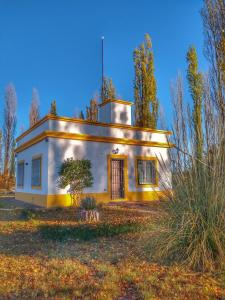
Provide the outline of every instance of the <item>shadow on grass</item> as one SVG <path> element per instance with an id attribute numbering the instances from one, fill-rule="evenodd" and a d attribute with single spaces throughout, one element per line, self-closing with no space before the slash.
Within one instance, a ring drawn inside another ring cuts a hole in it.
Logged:
<path id="1" fill-rule="evenodd" d="M 62 242 L 68 240 L 76 240 L 87 241 L 98 238 L 103 237 L 111 237 L 122 234 L 129 233 L 139 232 L 144 230 L 146 226 L 145 224 L 127 222 L 127 223 L 118 224 L 114 224 L 104 223 L 94 225 L 90 224 L 81 225 L 77 226 L 55 225 L 40 225 L 38 228 L 41 235 L 44 239 Z"/>

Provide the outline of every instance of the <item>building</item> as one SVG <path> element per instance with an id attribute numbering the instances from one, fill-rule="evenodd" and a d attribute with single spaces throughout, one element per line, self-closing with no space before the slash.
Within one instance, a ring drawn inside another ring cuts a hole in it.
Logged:
<path id="1" fill-rule="evenodd" d="M 17 138 L 16 158 L 17 162 L 16 191 L 16 198 L 30 203 L 46 207 L 71 205 L 71 200 L 67 189 L 59 189 L 57 182 L 59 168 L 64 159 L 72 157 L 76 159 L 89 159 L 92 164 L 92 171 L 94 182 L 92 187 L 86 189 L 84 193 L 95 197 L 97 201 L 107 202 L 115 200 L 144 201 L 158 199 L 164 195 L 166 191 L 171 189 L 171 174 L 168 168 L 169 159 L 168 150 L 172 146 L 168 141 L 168 136 L 172 133 L 167 131 L 136 127 L 131 125 L 131 102 L 120 100 L 108 100 L 99 105 L 99 122 L 93 122 L 85 120 L 47 115 Z"/>

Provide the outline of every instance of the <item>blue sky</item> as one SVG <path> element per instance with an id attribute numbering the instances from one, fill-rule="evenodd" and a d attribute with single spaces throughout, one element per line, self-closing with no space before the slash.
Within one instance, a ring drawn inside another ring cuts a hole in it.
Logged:
<path id="1" fill-rule="evenodd" d="M 48 113 L 51 100 L 56 99 L 57 103 L 58 115 L 72 116 L 81 109 L 84 109 L 95 92 L 99 90 L 101 79 L 101 36 L 105 35 L 105 75 L 112 77 L 120 98 L 133 101 L 133 82 L 134 74 L 132 56 L 133 49 L 142 42 L 147 31 L 152 39 L 155 58 L 155 71 L 158 89 L 158 96 L 169 123 L 171 119 L 170 84 L 180 70 L 185 75 L 186 69 L 186 53 L 189 45 L 195 45 L 199 56 L 199 64 L 202 71 L 207 71 L 207 63 L 203 55 L 203 32 L 200 11 L 203 2 L 199 0 L 126 0 L 101 1 L 71 0 L 0 0 L 0 94 L 1 120 L 5 87 L 10 81 L 15 85 L 18 99 L 18 124 L 17 129 L 19 134 L 21 126 L 28 127 L 28 116 L 31 97 L 32 87 L 37 88 L 40 95 L 41 115 L 43 116 Z"/>

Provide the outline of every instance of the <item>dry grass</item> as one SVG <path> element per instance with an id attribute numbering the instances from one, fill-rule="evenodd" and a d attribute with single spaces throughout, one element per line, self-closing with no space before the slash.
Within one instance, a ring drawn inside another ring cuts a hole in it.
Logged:
<path id="1" fill-rule="evenodd" d="M 13 221 L 0 221 L 0 299 L 108 299 L 222 299 L 225 295 L 225 287 L 223 275 L 195 273 L 178 265 L 169 267 L 154 263 L 149 260 L 149 254 L 146 250 L 146 246 L 153 235 L 160 231 L 160 217 L 164 218 L 163 211 L 156 206 L 157 215 L 153 207 L 145 213 L 141 213 L 134 210 L 123 208 L 117 208 L 103 209 L 101 213 L 102 221 L 112 224 L 121 224 L 128 221 L 144 224 L 150 224 L 144 231 L 121 234 L 111 237 L 96 238 L 89 241 L 79 241 L 73 238 L 62 242 L 44 238 L 39 230 L 41 225 L 56 226 L 79 226 L 75 220 L 73 209 L 45 211 L 37 213 L 31 221 L 16 220 L 16 214 Z"/>

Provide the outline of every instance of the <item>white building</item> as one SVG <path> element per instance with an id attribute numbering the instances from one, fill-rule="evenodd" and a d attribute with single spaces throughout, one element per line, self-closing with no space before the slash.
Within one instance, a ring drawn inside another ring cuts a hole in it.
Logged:
<path id="1" fill-rule="evenodd" d="M 66 158 L 80 159 L 85 158 L 91 161 L 94 180 L 93 187 L 85 189 L 84 193 L 95 197 L 97 201 L 107 202 L 115 200 L 144 201 L 157 199 L 165 194 L 165 190 L 171 190 L 170 173 L 166 167 L 169 161 L 168 150 L 172 145 L 168 143 L 167 137 L 171 133 L 167 131 L 136 127 L 131 125 L 131 102 L 120 100 L 109 100 L 99 105 L 99 122 L 95 122 L 78 119 L 48 115 L 18 137 L 16 153 L 17 160 L 16 198 L 30 203 L 47 207 L 72 205 L 67 189 L 59 189 L 57 182 L 59 167 Z"/>

